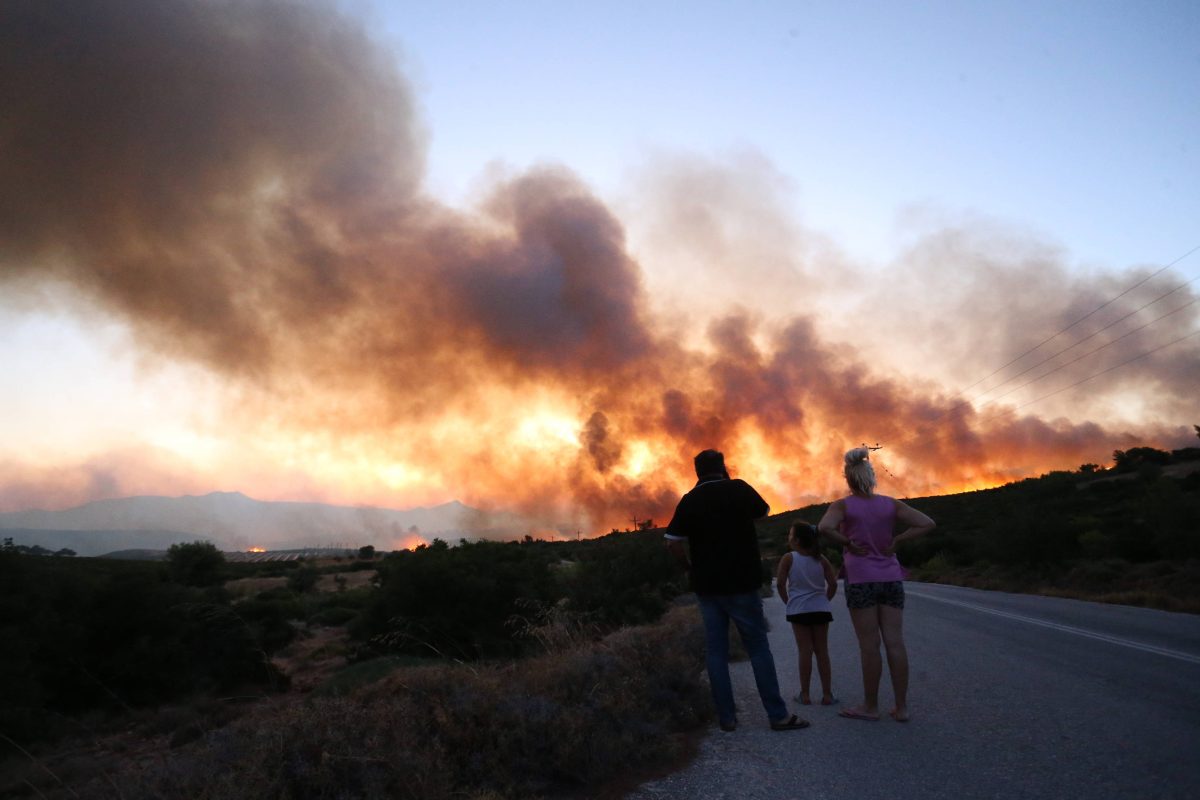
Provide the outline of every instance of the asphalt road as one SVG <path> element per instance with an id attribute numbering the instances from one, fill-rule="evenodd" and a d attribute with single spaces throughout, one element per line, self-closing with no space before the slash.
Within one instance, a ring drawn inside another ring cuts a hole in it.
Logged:
<path id="1" fill-rule="evenodd" d="M 836 707 L 791 705 L 814 724 L 808 730 L 770 732 L 746 662 L 731 665 L 739 704 L 740 729 L 730 734 L 715 730 L 703 740 L 697 759 L 685 770 L 642 785 L 627 796 L 636 800 L 878 798 L 1039 798 L 1200 798 L 1200 616 L 1136 608 L 909 582 L 905 629 L 911 667 L 909 724 L 839 719 Z M 844 707 L 861 700 L 861 676 L 852 628 L 839 591 L 830 632 L 834 691 Z M 796 649 L 778 597 L 765 599 L 778 674 L 786 699 L 798 693 Z M 879 701 L 884 710 L 890 707 L 891 693 L 886 668 Z"/>

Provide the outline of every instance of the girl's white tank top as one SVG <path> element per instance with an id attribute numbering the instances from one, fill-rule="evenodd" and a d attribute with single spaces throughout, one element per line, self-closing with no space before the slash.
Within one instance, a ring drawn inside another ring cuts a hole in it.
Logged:
<path id="1" fill-rule="evenodd" d="M 788 577 L 788 601 L 786 611 L 787 615 L 825 611 L 830 611 L 831 606 L 826 594 L 826 577 L 820 560 L 792 550 L 792 562 Z"/>

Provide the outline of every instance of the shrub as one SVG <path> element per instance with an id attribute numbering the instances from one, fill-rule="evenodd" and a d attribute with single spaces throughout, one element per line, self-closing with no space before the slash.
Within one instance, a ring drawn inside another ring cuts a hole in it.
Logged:
<path id="1" fill-rule="evenodd" d="M 337 626 L 345 624 L 357 616 L 357 612 L 353 609 L 336 606 L 330 606 L 321 609 L 313 614 L 309 619 L 310 624 L 322 626 Z"/>
<path id="2" fill-rule="evenodd" d="M 314 590 L 320 577 L 319 571 L 314 567 L 306 565 L 298 569 L 288 577 L 287 588 L 294 592 L 301 593 L 310 592 Z"/>
<path id="3" fill-rule="evenodd" d="M 939 553 L 926 561 L 918 568 L 914 570 L 914 576 L 924 580 L 935 580 L 951 571 L 953 566 L 945 555 Z"/>
<path id="4" fill-rule="evenodd" d="M 264 687 L 281 686 L 281 677 L 267 664 L 255 630 L 232 610 L 222 592 L 185 586 L 166 580 L 163 564 L 92 559 L 50 559 L 0 553 L 0 725 L 6 736 L 23 743 L 61 735 L 68 717 L 119 709 L 123 711 L 170 701 L 200 691 L 246 685 Z"/>
<path id="5" fill-rule="evenodd" d="M 1082 552 L 1089 558 L 1097 559 L 1110 557 L 1116 554 L 1116 537 L 1096 529 L 1091 529 L 1082 533 L 1079 537 L 1079 542 Z"/>
<path id="6" fill-rule="evenodd" d="M 170 575 L 173 580 L 184 585 L 201 587 L 219 584 L 224 580 L 223 573 L 226 561 L 223 555 L 212 542 L 196 541 L 197 542 L 173 544 L 168 550 L 167 557 Z"/>
<path id="7" fill-rule="evenodd" d="M 343 697 L 314 697 L 302 704 L 263 709 L 159 760 L 146 760 L 97 782 L 97 791 L 113 792 L 131 800 L 169 796 L 238 800 L 242 798 L 285 797 L 308 799 L 376 797 L 436 798 L 467 797 L 524 798 L 559 792 L 587 792 L 638 767 L 673 761 L 688 747 L 685 733 L 711 718 L 711 703 L 702 677 L 702 633 L 695 607 L 674 609 L 657 625 L 621 630 L 606 639 L 510 664 L 403 668 Z"/>
<path id="8" fill-rule="evenodd" d="M 611 627 L 629 624 L 641 624 L 655 620 L 663 614 L 670 599 L 687 590 L 686 577 L 663 545 L 660 533 L 624 533 L 608 535 L 580 554 L 578 564 L 567 583 L 566 596 L 570 610 L 600 624 Z"/>
<path id="9" fill-rule="evenodd" d="M 354 633 L 370 638 L 379 654 L 435 655 L 468 660 L 519 655 L 521 645 L 512 639 L 507 624 L 525 601 L 553 603 L 561 592 L 550 567 L 551 554 L 517 545 L 492 542 L 463 543 L 453 549 L 436 539 L 433 545 L 387 556 L 379 566 L 379 588 L 371 593 Z"/>

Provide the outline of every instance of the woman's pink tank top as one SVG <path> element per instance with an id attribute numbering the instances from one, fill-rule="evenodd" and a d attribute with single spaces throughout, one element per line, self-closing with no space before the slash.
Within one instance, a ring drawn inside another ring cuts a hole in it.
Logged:
<path id="1" fill-rule="evenodd" d="M 844 499 L 845 514 L 841 526 L 841 533 L 866 549 L 868 554 L 859 557 L 845 549 L 843 555 L 848 583 L 888 582 L 904 580 L 905 572 L 896 557 L 884 555 L 883 551 L 892 541 L 896 515 L 895 501 L 891 497 L 880 495 L 873 495 L 867 498 L 851 495 Z"/>

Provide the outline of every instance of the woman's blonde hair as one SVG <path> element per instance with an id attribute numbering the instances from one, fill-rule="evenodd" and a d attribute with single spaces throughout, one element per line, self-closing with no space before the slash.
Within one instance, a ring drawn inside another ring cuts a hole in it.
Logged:
<path id="1" fill-rule="evenodd" d="M 868 495 L 872 494 L 876 486 L 876 476 L 872 465 L 869 460 L 869 450 L 865 447 L 860 447 L 849 450 L 844 457 L 844 475 L 850 490 Z"/>

